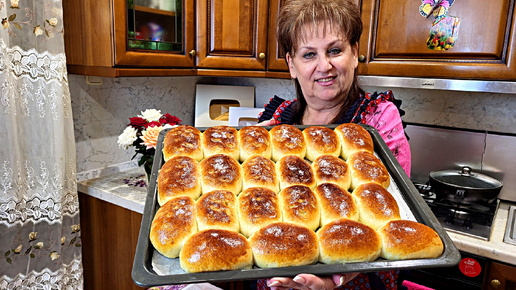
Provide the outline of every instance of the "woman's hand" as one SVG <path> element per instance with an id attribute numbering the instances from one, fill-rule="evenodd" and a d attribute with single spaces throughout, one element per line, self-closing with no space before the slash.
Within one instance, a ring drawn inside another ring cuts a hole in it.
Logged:
<path id="1" fill-rule="evenodd" d="M 275 121 L 274 119 L 270 119 L 270 120 L 263 121 L 259 123 L 255 124 L 258 126 L 271 126 L 275 125 Z"/>
<path id="2" fill-rule="evenodd" d="M 310 290 L 324 290 L 333 289 L 339 286 L 345 285 L 347 283 L 358 275 L 358 273 L 347 273 L 345 274 L 336 274 L 331 276 L 325 277 L 320 277 L 310 274 L 300 274 L 293 278 L 288 278 L 278 277 L 272 278 L 267 280 L 267 285 L 273 290 L 293 289 Z"/>

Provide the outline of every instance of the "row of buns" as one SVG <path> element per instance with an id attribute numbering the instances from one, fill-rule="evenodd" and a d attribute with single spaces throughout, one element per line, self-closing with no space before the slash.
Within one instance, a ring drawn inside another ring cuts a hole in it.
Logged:
<path id="1" fill-rule="evenodd" d="M 358 124 L 346 123 L 338 126 L 334 129 L 322 126 L 311 126 L 302 130 L 292 125 L 278 125 L 269 130 L 259 126 L 247 126 L 238 130 L 233 127 L 221 125 L 208 128 L 203 132 L 194 127 L 187 125 L 180 125 L 169 130 L 165 136 L 163 146 L 163 154 L 165 162 L 175 156 L 189 156 L 198 161 L 216 154 L 225 154 L 241 162 L 254 155 L 259 155 L 276 162 L 286 155 L 293 155 L 313 161 L 320 155 L 330 155 L 339 156 L 346 160 L 353 153 L 357 151 L 365 151 L 373 153 L 374 147 L 372 139 L 368 131 Z"/>
<path id="2" fill-rule="evenodd" d="M 207 193 L 196 201 L 186 196 L 173 198 L 162 206 L 156 214 L 151 227 L 150 238 L 153 245 L 159 252 L 168 257 L 173 258 L 180 256 L 181 267 L 188 272 L 241 269 L 209 266 L 205 265 L 205 259 L 195 263 L 191 258 L 203 256 L 210 261 L 222 258 L 211 257 L 213 251 L 221 253 L 216 247 L 201 251 L 197 248 L 206 242 L 198 241 L 201 232 L 212 231 L 230 232 L 216 234 L 220 236 L 229 235 L 238 240 L 230 244 L 245 246 L 247 237 L 253 250 L 254 262 L 258 267 L 276 267 L 311 264 L 318 260 L 324 263 L 370 261 L 378 259 L 380 249 L 385 248 L 382 257 L 395 260 L 409 258 L 425 258 L 428 253 L 436 253 L 440 241 L 429 240 L 430 252 L 425 245 L 410 243 L 411 247 L 410 251 L 399 255 L 400 248 L 409 246 L 394 245 L 388 238 L 381 248 L 379 238 L 374 233 L 390 222 L 400 220 L 399 210 L 396 202 L 387 190 L 375 183 L 361 185 L 351 194 L 334 184 L 328 183 L 319 185 L 314 192 L 305 186 L 292 186 L 283 190 L 278 195 L 266 188 L 249 188 L 237 197 L 229 191 L 215 191 Z M 296 244 L 294 240 L 287 242 L 298 229 L 297 237 L 306 236 L 309 245 L 290 247 Z M 299 259 L 292 259 L 288 249 L 299 254 Z M 346 226 L 333 224 L 340 220 L 345 220 Z M 400 236 L 392 236 L 393 240 L 400 241 Z M 283 259 L 278 259 L 278 255 L 285 255 Z M 277 247 L 287 247 L 280 251 Z M 315 231 L 320 236 L 314 237 Z M 288 229 L 280 230 L 287 225 Z"/>
<path id="3" fill-rule="evenodd" d="M 389 221 L 376 230 L 372 227 L 358 221 L 342 217 L 327 223 L 315 231 L 303 225 L 288 221 L 273 221 L 257 228 L 249 237 L 228 228 L 216 226 L 202 228 L 196 217 L 197 206 L 190 197 L 177 197 L 161 207 L 152 223 L 150 239 L 153 245 L 160 253 L 172 258 L 179 257 L 181 268 L 187 272 L 200 272 L 226 270 L 249 269 L 254 265 L 263 268 L 310 265 L 318 261 L 326 264 L 362 262 L 373 261 L 380 257 L 390 260 L 397 260 L 439 257 L 443 250 L 442 241 L 435 231 L 429 227 L 413 221 L 397 219 Z M 212 210 L 221 214 L 223 207 L 214 206 Z"/>
<path id="4" fill-rule="evenodd" d="M 158 203 L 162 205 L 171 198 L 181 195 L 188 195 L 195 200 L 202 194 L 215 190 L 226 190 L 238 195 L 241 191 L 251 187 L 265 187 L 276 193 L 285 188 L 294 185 L 304 185 L 312 189 L 323 183 L 334 183 L 347 190 L 353 190 L 362 184 L 372 182 L 378 183 L 386 189 L 390 183 L 390 177 L 387 170 L 379 158 L 366 151 L 358 151 L 350 156 L 347 161 L 332 155 L 319 155 L 312 164 L 296 155 L 286 155 L 275 163 L 271 160 L 259 155 L 254 155 L 248 158 L 241 164 L 227 154 L 216 154 L 204 159 L 200 163 L 188 156 L 175 156 L 166 161 L 159 171 L 158 182 Z"/>

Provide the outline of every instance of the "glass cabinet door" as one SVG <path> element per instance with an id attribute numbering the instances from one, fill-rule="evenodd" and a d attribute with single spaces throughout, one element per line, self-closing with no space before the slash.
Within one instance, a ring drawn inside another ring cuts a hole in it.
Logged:
<path id="1" fill-rule="evenodd" d="M 182 34 L 183 30 L 182 23 L 182 0 L 128 0 L 127 23 L 127 50 L 150 50 L 161 51 L 182 52 L 184 46 L 182 44 Z"/>

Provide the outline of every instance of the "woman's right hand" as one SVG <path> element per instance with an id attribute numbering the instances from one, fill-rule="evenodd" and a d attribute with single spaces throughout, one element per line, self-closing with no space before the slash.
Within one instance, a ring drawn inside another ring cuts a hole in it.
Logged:
<path id="1" fill-rule="evenodd" d="M 326 290 L 333 289 L 340 286 L 347 284 L 351 280 L 355 278 L 359 273 L 348 273 L 344 274 L 335 274 L 331 276 L 325 277 L 320 277 L 310 274 L 300 274 L 293 278 L 276 277 L 267 280 L 267 286 L 271 288 L 271 290 L 296 289 L 305 290 Z"/>

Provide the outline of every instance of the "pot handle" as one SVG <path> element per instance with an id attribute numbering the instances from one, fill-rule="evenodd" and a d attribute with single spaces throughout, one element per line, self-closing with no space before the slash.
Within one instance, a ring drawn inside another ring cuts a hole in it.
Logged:
<path id="1" fill-rule="evenodd" d="M 460 174 L 460 175 L 465 176 L 473 176 L 472 172 L 471 167 L 467 166 L 463 166 L 461 171 Z"/>

